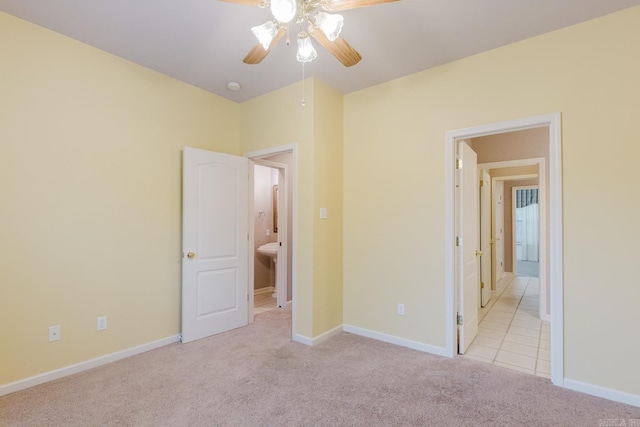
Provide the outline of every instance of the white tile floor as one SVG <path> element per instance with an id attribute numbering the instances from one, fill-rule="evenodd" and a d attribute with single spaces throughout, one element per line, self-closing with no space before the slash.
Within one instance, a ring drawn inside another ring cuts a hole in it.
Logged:
<path id="1" fill-rule="evenodd" d="M 272 296 L 272 292 L 266 293 L 258 294 L 254 296 L 254 315 L 256 315 L 276 308 L 277 304 L 276 298 Z"/>
<path id="2" fill-rule="evenodd" d="M 494 291 L 492 298 L 487 306 L 479 310 L 479 332 L 463 357 L 465 357 L 518 371 L 549 378 L 551 373 L 550 364 L 550 323 L 541 320 L 538 315 L 539 281 L 536 277 L 523 277 L 505 276 L 498 284 L 498 289 Z"/>

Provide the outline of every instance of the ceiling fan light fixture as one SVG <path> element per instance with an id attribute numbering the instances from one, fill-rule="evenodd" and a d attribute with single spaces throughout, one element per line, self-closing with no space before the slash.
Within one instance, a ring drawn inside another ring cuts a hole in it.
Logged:
<path id="1" fill-rule="evenodd" d="M 303 31 L 298 34 L 298 41 L 297 60 L 302 63 L 310 62 L 317 58 L 317 53 L 312 44 L 309 34 Z"/>
<path id="2" fill-rule="evenodd" d="M 346 67 L 355 66 L 363 57 L 340 36 L 344 25 L 344 16 L 335 12 L 386 3 L 394 2 L 399 0 L 220 0 L 227 2 L 257 6 L 270 9 L 273 19 L 263 25 L 251 28 L 258 41 L 242 61 L 247 64 L 259 64 L 269 53 L 274 46 L 286 35 L 286 45 L 290 45 L 290 31 L 295 23 L 300 29 L 297 39 L 297 60 L 303 63 L 312 61 L 317 58 L 317 53 L 312 44 L 311 36 L 324 48 Z"/>
<path id="3" fill-rule="evenodd" d="M 252 27 L 251 29 L 258 41 L 266 51 L 271 44 L 277 33 L 277 27 L 273 21 L 268 21 L 260 26 Z"/>
<path id="4" fill-rule="evenodd" d="M 328 14 L 323 12 L 319 12 L 316 17 L 316 24 L 319 29 L 323 31 L 329 40 L 333 42 L 338 38 L 341 32 L 343 27 L 344 19 L 342 15 L 338 14 Z"/>
<path id="5" fill-rule="evenodd" d="M 296 16 L 297 12 L 297 0 L 271 0 L 270 8 L 273 16 L 278 22 L 283 23 L 288 23 Z"/>

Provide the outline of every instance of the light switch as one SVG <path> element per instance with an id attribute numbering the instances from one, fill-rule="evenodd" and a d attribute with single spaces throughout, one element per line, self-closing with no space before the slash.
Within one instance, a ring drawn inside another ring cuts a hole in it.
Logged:
<path id="1" fill-rule="evenodd" d="M 320 219 L 327 219 L 327 209 L 325 208 L 320 208 Z"/>

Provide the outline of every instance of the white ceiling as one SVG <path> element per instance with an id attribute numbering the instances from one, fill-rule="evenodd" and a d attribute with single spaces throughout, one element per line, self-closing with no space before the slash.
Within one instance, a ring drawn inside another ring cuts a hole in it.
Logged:
<path id="1" fill-rule="evenodd" d="M 249 28 L 269 20 L 269 10 L 212 0 L 0 0 L 0 10 L 32 22 L 229 99 L 241 102 L 290 84 L 302 79 L 302 67 L 295 59 L 294 42 L 289 47 L 282 41 L 260 65 L 246 65 L 241 61 L 256 42 Z M 363 60 L 354 67 L 346 68 L 316 43 L 319 58 L 305 67 L 305 77 L 315 76 L 344 94 L 540 34 L 640 4 L 640 0 L 402 0 L 397 2 L 345 11 L 345 24 L 342 36 L 363 55 Z M 237 81 L 243 86 L 240 92 L 232 92 L 226 88 L 229 81 Z"/>

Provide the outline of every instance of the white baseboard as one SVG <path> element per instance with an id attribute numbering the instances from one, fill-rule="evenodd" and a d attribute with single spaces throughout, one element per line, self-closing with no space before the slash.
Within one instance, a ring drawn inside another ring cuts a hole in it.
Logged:
<path id="1" fill-rule="evenodd" d="M 565 378 L 563 384 L 564 387 L 568 389 L 584 393 L 609 400 L 634 406 L 640 407 L 640 396 L 624 392 L 577 381 Z"/>
<path id="2" fill-rule="evenodd" d="M 275 287 L 269 286 L 270 287 L 266 287 L 257 289 L 254 290 L 254 296 L 256 295 L 269 294 L 273 294 L 275 291 Z"/>
<path id="3" fill-rule="evenodd" d="M 313 338 L 311 338 L 297 334 L 293 339 L 295 341 L 306 345 L 311 346 L 317 345 L 329 339 L 343 331 L 343 327 L 344 326 L 340 325 L 328 331 Z"/>
<path id="4" fill-rule="evenodd" d="M 436 355 L 446 357 L 450 357 L 447 351 L 444 347 L 439 347 L 426 344 L 411 340 L 390 335 L 370 330 L 349 325 L 344 325 L 343 328 L 344 332 L 352 333 L 358 335 L 393 344 Z"/>
<path id="5" fill-rule="evenodd" d="M 299 334 L 297 334 L 292 337 L 293 341 L 309 346 L 312 346 L 313 344 L 313 339 Z"/>
<path id="6" fill-rule="evenodd" d="M 51 381 L 75 374 L 84 371 L 129 357 L 171 344 L 179 341 L 179 335 L 175 335 L 155 341 L 127 349 L 85 361 L 41 374 L 6 384 L 0 386 L 0 396 L 5 395 Z"/>
<path id="7" fill-rule="evenodd" d="M 325 341 L 342 332 L 343 330 L 343 325 L 340 325 L 324 333 L 313 338 L 313 344 L 311 345 L 317 345 Z"/>

